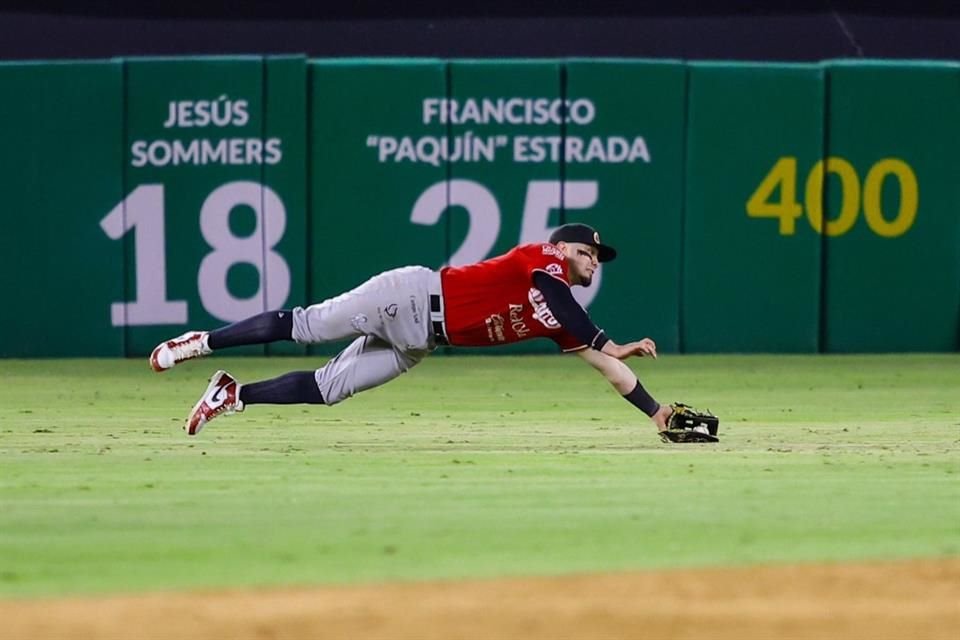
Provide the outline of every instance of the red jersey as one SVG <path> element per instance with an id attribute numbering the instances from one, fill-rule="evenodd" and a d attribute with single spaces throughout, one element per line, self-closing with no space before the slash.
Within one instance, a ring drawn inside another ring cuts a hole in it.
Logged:
<path id="1" fill-rule="evenodd" d="M 521 245 L 502 255 L 471 265 L 444 268 L 441 272 L 441 282 L 444 302 L 444 314 L 447 338 L 452 346 L 485 346 L 511 343 L 543 336 L 554 341 L 566 352 L 587 347 L 562 327 L 550 311 L 541 293 L 533 284 L 533 273 L 542 271 L 563 282 L 569 287 L 569 268 L 565 257 L 556 246 L 546 243 Z"/>

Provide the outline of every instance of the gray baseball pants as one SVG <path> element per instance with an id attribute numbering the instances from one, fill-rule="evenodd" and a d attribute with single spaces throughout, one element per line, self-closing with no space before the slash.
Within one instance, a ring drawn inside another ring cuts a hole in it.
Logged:
<path id="1" fill-rule="evenodd" d="M 333 405 L 360 392 L 387 382 L 416 365 L 436 347 L 431 326 L 429 296 L 440 293 L 440 274 L 424 267 L 408 266 L 381 273 L 352 290 L 317 304 L 293 308 L 293 337 L 296 342 L 305 344 L 322 343 L 354 338 L 353 342 L 314 374 L 326 404 Z"/>

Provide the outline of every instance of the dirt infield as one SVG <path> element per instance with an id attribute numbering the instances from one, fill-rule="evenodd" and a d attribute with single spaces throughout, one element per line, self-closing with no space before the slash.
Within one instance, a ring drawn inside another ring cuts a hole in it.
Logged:
<path id="1" fill-rule="evenodd" d="M 678 638 L 770 638 L 955 639 L 960 625 L 960 558 L 863 565 L 826 565 L 671 571 L 483 581 L 163 594 L 76 599 L 0 601 L 0 638 L 220 638 L 243 639 L 306 638 L 420 638 L 444 640 L 463 638 Z"/>

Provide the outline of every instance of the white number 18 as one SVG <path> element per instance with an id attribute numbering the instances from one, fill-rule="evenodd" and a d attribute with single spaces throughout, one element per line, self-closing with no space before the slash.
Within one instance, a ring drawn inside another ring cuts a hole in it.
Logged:
<path id="1" fill-rule="evenodd" d="M 285 303 L 290 291 L 290 270 L 284 258 L 273 249 L 283 236 L 286 224 L 286 211 L 278 195 L 268 187 L 249 181 L 237 181 L 222 185 L 208 196 L 201 207 L 199 223 L 202 236 L 213 250 L 204 257 L 198 270 L 198 292 L 204 308 L 216 318 L 229 322 L 240 320 L 267 309 L 278 308 Z M 101 220 L 100 225 L 108 237 L 117 241 L 132 229 L 134 234 L 136 298 L 130 302 L 114 302 L 111 306 L 112 326 L 133 326 L 186 323 L 188 318 L 187 301 L 167 299 L 164 188 L 162 184 L 146 184 L 136 188 Z M 230 267 L 240 263 L 251 264 L 257 269 L 259 280 L 257 291 L 248 298 L 237 298 L 227 288 L 227 274 Z M 256 216 L 256 227 L 252 235 L 241 237 L 232 233 L 228 220 L 231 210 L 238 206 L 248 206 Z M 188 228 L 181 232 L 191 236 L 196 229 Z"/>

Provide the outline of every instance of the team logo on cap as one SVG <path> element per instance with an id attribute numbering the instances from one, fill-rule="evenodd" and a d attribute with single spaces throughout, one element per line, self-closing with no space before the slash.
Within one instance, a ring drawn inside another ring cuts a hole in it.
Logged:
<path id="1" fill-rule="evenodd" d="M 596 244 L 600 244 L 600 240 L 599 233 L 595 231 L 594 232 L 593 237 L 594 241 Z"/>

